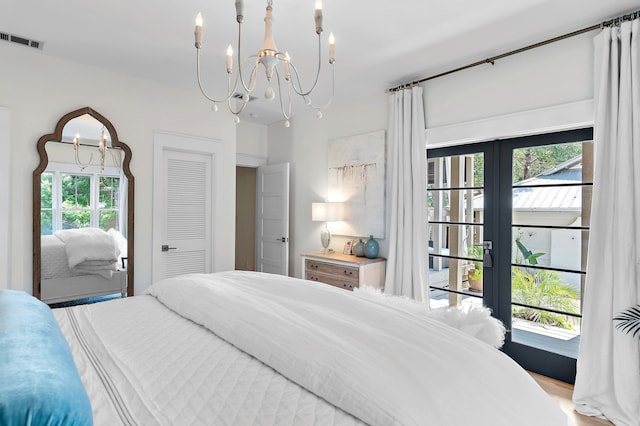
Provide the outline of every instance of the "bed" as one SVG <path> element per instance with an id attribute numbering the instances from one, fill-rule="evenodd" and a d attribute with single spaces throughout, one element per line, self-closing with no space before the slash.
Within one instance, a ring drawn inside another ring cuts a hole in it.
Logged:
<path id="1" fill-rule="evenodd" d="M 148 425 L 202 424 L 207 425 L 480 425 L 568 425 L 567 417 L 526 372 L 493 346 L 425 314 L 418 304 L 365 291 L 349 292 L 320 283 L 261 273 L 236 271 L 211 274 L 195 274 L 164 280 L 149 287 L 143 295 L 90 305 L 50 310 L 73 358 L 91 406 L 93 422 L 97 425 L 137 424 Z M 3 372 L 12 369 L 0 368 L 0 387 Z M 0 400 L 0 417 L 4 411 Z"/>
<path id="2" fill-rule="evenodd" d="M 119 293 L 125 298 L 127 292 L 127 273 L 122 257 L 126 258 L 126 240 L 118 231 L 110 230 L 106 232 L 96 228 L 84 228 L 70 230 L 58 231 L 53 235 L 41 235 L 41 300 L 49 304 L 95 296 Z"/>

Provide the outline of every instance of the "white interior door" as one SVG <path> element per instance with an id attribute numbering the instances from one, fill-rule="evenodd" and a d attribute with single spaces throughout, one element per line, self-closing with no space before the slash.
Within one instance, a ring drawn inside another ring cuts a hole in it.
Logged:
<path id="1" fill-rule="evenodd" d="M 289 251 L 289 185 L 290 167 L 288 163 L 258 167 L 257 173 L 256 210 L 256 270 L 269 273 L 288 275 Z"/>
<path id="2" fill-rule="evenodd" d="M 153 281 L 189 273 L 208 273 L 214 270 L 214 255 L 213 244 L 216 220 L 215 197 L 221 183 L 219 172 L 220 166 L 216 164 L 216 158 L 221 152 L 220 143 L 179 135 L 156 133 L 154 137 L 154 182 L 153 243 Z"/>

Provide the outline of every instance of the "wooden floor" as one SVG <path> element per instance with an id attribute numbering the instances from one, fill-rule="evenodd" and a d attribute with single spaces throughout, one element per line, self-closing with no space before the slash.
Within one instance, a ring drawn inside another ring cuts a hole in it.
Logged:
<path id="1" fill-rule="evenodd" d="M 576 412 L 572 401 L 573 385 L 572 385 L 531 372 L 529 374 L 536 380 L 541 387 L 557 401 L 562 410 L 566 412 L 572 421 L 574 426 L 589 426 L 614 425 L 610 422 L 600 418 L 584 416 Z"/>

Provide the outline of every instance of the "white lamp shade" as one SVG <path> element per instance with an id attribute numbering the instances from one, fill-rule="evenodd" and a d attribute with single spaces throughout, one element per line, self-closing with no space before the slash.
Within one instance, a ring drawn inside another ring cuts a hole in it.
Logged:
<path id="1" fill-rule="evenodd" d="M 312 203 L 312 221 L 328 222 L 335 221 L 340 221 L 344 219 L 343 210 L 343 203 L 337 202 L 319 202 L 315 203 Z"/>

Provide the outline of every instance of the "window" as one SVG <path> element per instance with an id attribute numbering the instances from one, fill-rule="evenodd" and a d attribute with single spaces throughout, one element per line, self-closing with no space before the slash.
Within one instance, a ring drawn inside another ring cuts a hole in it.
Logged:
<path id="1" fill-rule="evenodd" d="M 511 236 L 511 269 L 512 341 L 527 345 L 532 345 L 562 354 L 568 357 L 577 358 L 581 322 L 581 302 L 586 272 L 586 249 L 588 245 L 593 172 L 593 144 L 590 140 L 567 143 L 514 147 L 511 151 L 512 155 L 511 196 L 512 201 Z"/>
<path id="2" fill-rule="evenodd" d="M 41 176 L 41 235 L 51 234 L 57 230 L 90 227 L 96 227 L 106 230 L 113 228 L 119 230 L 121 217 L 120 206 L 120 187 L 122 180 L 117 169 L 106 168 L 102 171 L 93 171 L 86 169 L 80 173 L 72 165 L 52 163 Z"/>
<path id="3" fill-rule="evenodd" d="M 475 150 L 479 148 L 473 145 L 468 151 L 428 159 L 428 181 L 427 185 L 429 228 L 429 258 L 431 297 L 432 308 L 447 306 L 458 306 L 463 302 L 481 305 L 483 294 L 482 244 L 484 240 L 484 152 Z"/>

